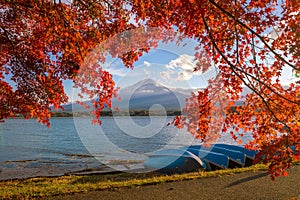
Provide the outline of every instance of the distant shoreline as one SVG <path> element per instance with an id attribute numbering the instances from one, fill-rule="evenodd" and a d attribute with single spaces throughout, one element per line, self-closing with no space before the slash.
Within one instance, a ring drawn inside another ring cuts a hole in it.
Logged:
<path id="1" fill-rule="evenodd" d="M 164 112 L 156 111 L 142 110 L 132 110 L 130 111 L 121 111 L 117 112 L 107 111 L 102 111 L 100 116 L 103 117 L 123 116 L 168 116 L 177 116 L 182 114 L 182 112 L 178 110 L 171 110 Z M 70 117 L 90 117 L 94 116 L 88 111 L 78 112 L 65 111 L 67 112 L 64 111 L 60 112 L 53 112 L 51 117 L 63 117 L 61 118 Z M 10 117 L 13 118 L 24 118 L 24 116 L 22 115 L 17 115 L 14 117 Z"/>
<path id="2" fill-rule="evenodd" d="M 150 116 L 163 116 L 167 115 L 168 116 L 173 116 L 180 115 L 183 113 L 179 110 L 168 110 L 165 112 L 158 111 L 140 110 L 121 111 L 123 110 L 117 112 L 109 111 L 102 111 L 100 116 Z M 54 112 L 52 115 L 52 117 L 86 117 L 93 116 L 89 111 L 85 111 L 83 112 Z"/>

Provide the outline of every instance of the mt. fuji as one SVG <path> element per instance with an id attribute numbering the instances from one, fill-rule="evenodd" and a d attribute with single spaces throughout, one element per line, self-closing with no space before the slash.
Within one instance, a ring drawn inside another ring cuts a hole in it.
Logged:
<path id="1" fill-rule="evenodd" d="M 158 83 L 152 79 L 145 79 L 125 88 L 119 91 L 119 95 L 122 99 L 120 102 L 113 99 L 113 105 L 118 106 L 120 110 L 133 109 L 138 110 L 149 109 L 153 105 L 157 104 L 163 106 L 167 110 L 180 110 L 185 104 L 185 99 L 190 95 L 193 90 L 191 89 L 172 89 L 162 85 Z"/>

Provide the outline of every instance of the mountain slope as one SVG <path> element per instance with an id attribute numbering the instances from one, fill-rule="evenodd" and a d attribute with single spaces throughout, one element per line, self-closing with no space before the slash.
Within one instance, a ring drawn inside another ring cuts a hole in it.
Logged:
<path id="1" fill-rule="evenodd" d="M 180 110 L 184 105 L 185 99 L 189 96 L 181 92 L 178 92 L 174 89 L 168 88 L 158 83 L 152 79 L 145 79 L 135 84 L 120 90 L 118 95 L 123 99 L 119 102 L 114 99 L 113 104 L 118 106 L 120 110 L 127 109 L 149 109 L 153 105 L 158 104 L 162 106 L 168 110 Z M 189 93 L 187 89 L 185 93 Z"/>

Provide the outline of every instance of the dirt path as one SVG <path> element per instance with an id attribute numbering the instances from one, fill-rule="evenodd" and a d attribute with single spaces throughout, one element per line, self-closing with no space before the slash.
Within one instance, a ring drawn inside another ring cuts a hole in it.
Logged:
<path id="1" fill-rule="evenodd" d="M 130 188 L 121 189 L 116 191 L 97 191 L 85 193 L 81 193 L 64 196 L 57 196 L 48 199 L 62 200 L 89 199 L 105 200 L 110 199 L 116 200 L 120 199 L 124 200 L 141 199 L 150 200 L 148 199 L 159 200 L 183 200 L 188 199 L 192 200 L 196 199 L 201 200 L 201 199 L 210 200 L 232 200 L 236 199 L 267 200 L 279 200 L 283 199 L 285 200 L 294 198 L 298 200 L 300 197 L 300 166 L 299 165 L 291 169 L 289 177 L 282 177 L 272 181 L 269 175 L 265 172 L 249 172 L 212 178 L 208 178 L 177 182 L 165 183 L 161 184 Z"/>

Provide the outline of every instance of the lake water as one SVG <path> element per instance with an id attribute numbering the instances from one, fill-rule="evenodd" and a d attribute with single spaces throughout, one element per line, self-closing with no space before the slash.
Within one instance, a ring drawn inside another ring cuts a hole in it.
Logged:
<path id="1" fill-rule="evenodd" d="M 200 143 L 184 130 L 179 130 L 172 126 L 165 125 L 172 120 L 172 117 L 163 117 L 111 117 L 103 118 L 101 126 L 91 124 L 91 118 L 51 118 L 51 128 L 49 129 L 41 125 L 34 120 L 12 119 L 8 119 L 5 123 L 0 124 L 0 180 L 6 179 L 42 176 L 54 176 L 77 172 L 84 172 L 126 170 L 131 170 L 143 168 L 143 163 L 149 153 L 162 149 L 173 148 Z M 228 143 L 234 143 L 227 134 L 217 142 Z"/>

